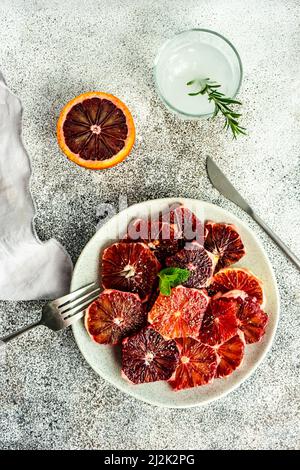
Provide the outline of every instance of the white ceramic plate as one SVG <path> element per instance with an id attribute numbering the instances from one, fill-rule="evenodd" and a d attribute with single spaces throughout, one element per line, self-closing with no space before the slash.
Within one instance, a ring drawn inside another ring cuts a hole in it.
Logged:
<path id="1" fill-rule="evenodd" d="M 124 234 L 128 223 L 133 217 L 145 217 L 152 213 L 156 213 L 167 209 L 169 205 L 175 202 L 182 202 L 204 220 L 209 219 L 219 222 L 234 223 L 238 229 L 246 249 L 246 255 L 237 265 L 246 267 L 255 273 L 263 282 L 266 299 L 264 309 L 269 315 L 269 320 L 265 335 L 261 342 L 246 347 L 244 360 L 241 367 L 228 377 L 221 379 L 215 379 L 211 384 L 177 392 L 173 391 L 166 382 L 158 382 L 149 384 L 133 385 L 128 383 L 121 377 L 119 348 L 111 346 L 95 344 L 89 337 L 81 320 L 73 325 L 74 336 L 81 352 L 92 368 L 101 376 L 124 392 L 150 404 L 167 407 L 181 408 L 202 405 L 222 397 L 240 385 L 255 369 L 263 359 L 271 346 L 278 320 L 279 312 L 279 298 L 277 286 L 272 267 L 263 248 L 252 231 L 238 218 L 218 206 L 202 201 L 178 198 L 170 198 L 147 201 L 131 206 L 113 217 L 96 233 L 85 247 L 76 264 L 73 275 L 71 291 L 98 279 L 99 273 L 99 254 L 105 247 L 119 239 L 119 233 Z"/>

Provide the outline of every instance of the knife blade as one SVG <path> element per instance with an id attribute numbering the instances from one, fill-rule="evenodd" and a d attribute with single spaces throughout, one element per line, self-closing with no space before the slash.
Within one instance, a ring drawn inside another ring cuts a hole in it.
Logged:
<path id="1" fill-rule="evenodd" d="M 286 255 L 297 267 L 300 271 L 300 260 L 260 217 L 256 214 L 247 201 L 243 198 L 224 174 L 212 159 L 212 158 L 208 156 L 206 161 L 207 173 L 212 184 L 221 194 L 244 210 L 247 213 L 259 224 L 270 237 L 281 249 Z"/>

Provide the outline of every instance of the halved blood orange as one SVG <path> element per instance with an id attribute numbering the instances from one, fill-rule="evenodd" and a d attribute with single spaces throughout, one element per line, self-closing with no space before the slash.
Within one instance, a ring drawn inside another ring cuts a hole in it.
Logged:
<path id="1" fill-rule="evenodd" d="M 246 292 L 249 296 L 255 298 L 262 305 L 264 298 L 263 294 L 262 281 L 249 271 L 243 268 L 226 268 L 221 270 L 214 275 L 210 284 L 208 290 L 211 295 L 215 295 L 219 292 L 224 293 L 233 290 L 240 290 Z"/>
<path id="2" fill-rule="evenodd" d="M 229 375 L 241 365 L 243 359 L 245 347 L 245 341 L 242 334 L 238 334 L 233 337 L 219 346 L 216 350 L 219 361 L 217 370 L 216 375 L 217 378 L 225 377 Z"/>
<path id="3" fill-rule="evenodd" d="M 162 336 L 150 327 L 146 327 L 136 334 L 123 340 L 122 349 L 122 377 L 135 384 L 146 383 L 162 380 L 168 380 L 172 375 L 178 362 L 178 351 L 174 340 L 170 340 L 166 341 Z"/>
<path id="4" fill-rule="evenodd" d="M 127 157 L 131 150 L 135 140 L 135 129 L 133 119 L 129 110 L 125 104 L 113 95 L 102 92 L 89 92 L 77 96 L 65 105 L 60 114 L 57 125 L 57 138 L 60 147 L 70 160 L 83 167 L 96 170 L 109 168 L 121 162 Z"/>
<path id="5" fill-rule="evenodd" d="M 186 288 L 182 286 L 178 286 L 173 288 L 170 296 L 159 295 L 148 315 L 148 321 L 156 331 L 158 331 L 164 338 L 169 339 L 191 336 L 197 338 L 199 334 L 199 331 L 204 313 L 207 307 L 209 298 L 206 291 L 190 288 Z"/>
<path id="6" fill-rule="evenodd" d="M 175 391 L 207 384 L 211 382 L 215 376 L 217 365 L 217 355 L 215 349 L 207 345 L 205 345 L 198 341 L 192 338 L 180 338 L 175 340 L 179 353 L 179 362 L 173 375 L 169 381 L 169 383 Z"/>
<path id="7" fill-rule="evenodd" d="M 122 242 L 113 244 L 104 250 L 102 257 L 102 284 L 105 289 L 115 289 L 130 292 L 137 293 L 144 303 L 150 296 L 155 283 L 157 279 L 157 275 L 160 269 L 160 263 L 145 243 L 131 243 Z"/>
<path id="8" fill-rule="evenodd" d="M 143 305 L 138 295 L 131 293 L 114 290 L 105 290 L 99 296 L 87 309 L 85 317 L 85 326 L 89 334 L 94 341 L 101 344 L 119 344 L 123 338 L 134 333 L 140 329 L 145 325 L 147 320 Z"/>
<path id="9" fill-rule="evenodd" d="M 207 221 L 205 224 L 205 240 L 204 247 L 216 256 L 218 261 L 216 267 L 216 271 L 217 271 L 239 261 L 245 254 L 245 250 L 240 236 L 235 226 L 231 224 L 219 223 L 215 223 L 211 221 Z"/>
<path id="10" fill-rule="evenodd" d="M 238 324 L 236 316 L 239 308 L 238 300 L 234 299 L 222 298 L 212 299 L 204 315 L 201 326 L 199 336 L 199 340 L 204 343 L 213 346 L 220 344 L 237 334 L 238 330 Z"/>

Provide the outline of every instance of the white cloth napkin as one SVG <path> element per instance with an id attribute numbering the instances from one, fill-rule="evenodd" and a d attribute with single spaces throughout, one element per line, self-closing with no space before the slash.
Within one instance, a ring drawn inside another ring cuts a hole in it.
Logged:
<path id="1" fill-rule="evenodd" d="M 34 231 L 33 222 L 35 210 L 29 187 L 29 181 L 31 173 L 30 163 L 21 139 L 21 121 L 22 107 L 20 101 L 8 88 L 0 71 L 0 300 L 27 300 L 55 298 L 68 292 L 72 270 L 72 263 L 68 254 L 56 240 L 52 239 L 44 243 L 39 240 Z"/>

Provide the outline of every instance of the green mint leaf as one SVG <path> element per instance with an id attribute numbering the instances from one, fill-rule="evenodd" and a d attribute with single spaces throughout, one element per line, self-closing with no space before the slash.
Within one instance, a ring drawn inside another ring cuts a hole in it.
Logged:
<path id="1" fill-rule="evenodd" d="M 177 272 L 177 276 L 176 285 L 182 284 L 182 283 L 186 282 L 189 278 L 191 273 L 190 272 L 188 269 L 179 269 L 181 270 Z"/>
<path id="2" fill-rule="evenodd" d="M 168 280 L 176 280 L 177 276 L 176 271 L 175 273 L 174 268 L 163 268 L 158 274 L 159 278 L 164 279 L 164 278 L 168 278 Z"/>
<path id="3" fill-rule="evenodd" d="M 191 272 L 187 269 L 183 269 L 175 267 L 168 267 L 170 268 L 165 268 L 158 273 L 159 281 L 159 288 L 162 295 L 170 296 L 171 292 L 171 288 L 181 284 L 188 280 Z"/>
<path id="4" fill-rule="evenodd" d="M 169 282 L 167 278 L 168 277 L 163 278 L 165 277 L 159 279 L 159 289 L 161 294 L 165 296 L 170 296 L 171 294 L 171 287 Z"/>

